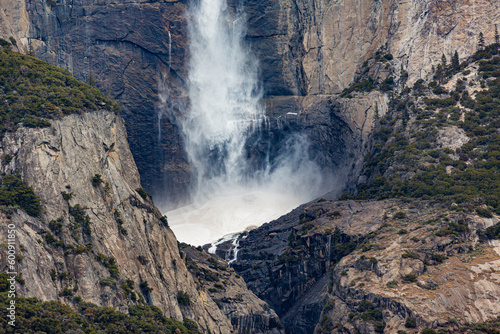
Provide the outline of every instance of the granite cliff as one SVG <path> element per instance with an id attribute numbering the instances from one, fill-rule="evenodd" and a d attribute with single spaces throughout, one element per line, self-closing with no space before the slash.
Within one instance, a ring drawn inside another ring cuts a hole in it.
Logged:
<path id="1" fill-rule="evenodd" d="M 394 57 L 388 64 L 381 64 L 374 71 L 374 78 L 381 81 L 391 76 L 398 84 L 401 74 L 407 73 L 410 84 L 421 78 L 429 77 L 433 64 L 444 54 L 449 57 L 456 51 L 462 59 L 476 50 L 479 32 L 483 32 L 489 42 L 493 37 L 493 25 L 498 22 L 500 13 L 498 1 L 489 0 L 464 0 L 458 1 L 414 0 L 402 3 L 391 1 L 254 1 L 230 2 L 231 8 L 243 7 L 248 21 L 247 41 L 259 59 L 268 112 L 279 122 L 290 120 L 289 131 L 311 133 L 313 156 L 328 170 L 341 168 L 346 175 L 351 165 L 353 154 L 357 159 L 364 154 L 360 124 L 369 132 L 374 112 L 373 102 L 377 100 L 380 110 L 384 109 L 387 98 L 382 94 L 369 101 L 370 108 L 361 102 L 348 105 L 338 99 L 336 94 L 349 87 L 358 76 L 363 63 L 380 50 Z M 186 98 L 187 56 L 186 1 L 97 1 L 91 0 L 71 1 L 55 0 L 51 1 L 3 0 L 2 5 L 0 38 L 8 39 L 13 36 L 22 51 L 34 53 L 37 57 L 70 70 L 78 79 L 87 81 L 91 76 L 102 91 L 109 91 L 122 107 L 131 147 L 146 190 L 174 201 L 182 199 L 190 181 L 188 165 L 176 120 L 188 103 Z M 308 116 L 297 121 L 305 126 L 295 127 L 295 118 L 289 112 Z M 324 153 L 326 147 L 335 147 L 332 152 Z M 274 129 L 277 138 L 281 138 L 280 129 Z M 318 132 L 307 130 L 312 128 L 324 129 Z"/>
<path id="2" fill-rule="evenodd" d="M 487 227 L 499 222 L 498 218 L 487 219 L 474 215 L 452 213 L 435 203 L 421 202 L 410 204 L 397 201 L 352 202 L 323 200 L 305 205 L 278 220 L 243 235 L 240 241 L 240 250 L 234 268 L 244 278 L 250 289 L 263 299 L 278 313 L 287 333 L 396 333 L 399 329 L 414 333 L 425 328 L 442 328 L 452 333 L 466 322 L 483 322 L 500 316 L 497 306 L 500 296 L 496 272 L 499 265 L 500 253 L 498 241 L 480 242 L 477 236 Z M 464 228 L 459 232 L 449 228 L 458 225 Z M 221 249 L 220 256 L 226 255 Z"/>
<path id="3" fill-rule="evenodd" d="M 174 237 L 147 195 L 140 190 L 139 176 L 123 135 L 128 128 L 131 149 L 148 192 L 181 201 L 189 184 L 189 170 L 176 120 L 189 103 L 186 93 L 187 68 L 186 3 L 174 1 L 1 1 L 0 38 L 13 39 L 17 49 L 69 69 L 78 79 L 94 82 L 122 105 L 124 122 L 109 111 L 69 116 L 40 131 L 23 127 L 3 138 L 1 154 L 14 158 L 2 161 L 2 172 L 16 173 L 41 196 L 45 209 L 40 218 L 28 217 L 22 210 L 1 218 L 21 226 L 20 240 L 27 253 L 20 263 L 26 284 L 18 287 L 23 295 L 71 302 L 70 294 L 76 292 L 87 300 L 124 309 L 139 296 L 160 307 L 170 317 L 191 319 L 213 331 L 281 332 L 278 315 L 288 333 L 362 333 L 407 331 L 413 334 L 428 327 L 457 333 L 466 322 L 486 321 L 498 316 L 498 241 L 484 240 L 484 228 L 498 223 L 498 196 L 490 191 L 496 183 L 498 122 L 495 118 L 498 73 L 479 64 L 460 65 L 445 79 L 435 71 L 443 53 L 449 61 L 456 52 L 460 63 L 476 51 L 479 33 L 483 31 L 487 44 L 493 41 L 494 25 L 500 23 L 499 1 L 458 1 L 414 0 L 402 3 L 391 1 L 258 1 L 230 2 L 230 8 L 244 7 L 248 21 L 247 41 L 260 60 L 265 104 L 272 127 L 257 140 L 278 145 L 290 133 L 306 133 L 311 141 L 311 155 L 328 173 L 334 171 L 342 185 L 348 179 L 355 196 L 384 199 L 404 196 L 403 200 L 334 202 L 332 197 L 302 206 L 288 215 L 242 236 L 239 260 L 233 263 L 236 273 L 217 258 L 199 249 L 183 247 L 180 254 Z M 227 259 L 232 248 L 221 246 L 218 254 Z M 118 286 L 130 279 L 133 293 Z M 248 292 L 240 274 L 254 293 Z"/>
<path id="4" fill-rule="evenodd" d="M 139 174 L 129 147 L 123 119 L 116 113 L 105 109 L 106 104 L 113 103 L 89 86 L 81 84 L 64 71 L 27 56 L 20 56 L 3 45 L 2 56 L 1 94 L 5 99 L 0 114 L 9 128 L 2 127 L 0 147 L 0 170 L 2 174 L 0 215 L 2 222 L 2 233 L 7 234 L 7 225 L 14 224 L 16 232 L 16 253 L 18 278 L 17 294 L 26 298 L 35 297 L 43 301 L 56 300 L 77 307 L 81 301 L 114 308 L 126 314 L 130 306 L 147 304 L 157 306 L 165 316 L 199 326 L 198 331 L 216 333 L 242 333 L 247 330 L 257 333 L 280 333 L 277 316 L 265 303 L 250 292 L 241 279 L 232 289 L 234 294 L 240 296 L 238 300 L 228 301 L 230 312 L 219 307 L 210 296 L 197 285 L 197 281 L 188 270 L 185 256 L 181 256 L 177 240 L 168 226 L 168 221 L 154 205 L 151 196 L 142 189 Z M 43 119 L 25 113 L 40 112 L 34 101 L 55 112 Z M 0 252 L 0 263 L 3 273 L 8 266 L 7 248 L 3 243 Z M 67 108 L 68 100 L 78 106 L 80 102 L 76 96 L 80 96 L 90 103 L 84 109 Z M 17 179 L 31 189 L 37 197 L 22 197 L 24 186 L 10 181 Z M 52 92 L 47 96 L 54 104 L 42 100 L 34 92 L 42 92 L 49 84 Z M 24 106 L 21 124 L 10 124 L 22 102 Z M 15 193 L 20 193 L 18 202 L 13 203 L 8 197 Z M 57 91 L 58 83 L 66 89 Z M 96 92 L 86 96 L 81 91 Z M 61 99 L 54 99 L 54 90 Z"/>

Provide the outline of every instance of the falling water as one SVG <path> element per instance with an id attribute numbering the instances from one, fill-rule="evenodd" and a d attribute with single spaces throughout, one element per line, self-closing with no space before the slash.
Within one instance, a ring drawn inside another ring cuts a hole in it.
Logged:
<path id="1" fill-rule="evenodd" d="M 260 104 L 262 94 L 258 77 L 258 62 L 244 42 L 246 19 L 239 13 L 232 13 L 225 0 L 200 0 L 192 3 L 189 10 L 189 36 L 190 40 L 189 87 L 190 108 L 179 121 L 181 125 L 193 180 L 192 204 L 167 213 L 170 225 L 180 240 L 195 244 L 202 244 L 214 241 L 226 234 L 242 231 L 250 225 L 258 225 L 276 218 L 317 195 L 321 180 L 319 168 L 308 157 L 308 142 L 304 135 L 291 136 L 283 145 L 283 151 L 272 167 L 268 164 L 256 173 L 247 162 L 246 144 L 249 137 L 257 131 L 266 131 L 262 127 L 266 121 L 264 111 Z"/>
<path id="2" fill-rule="evenodd" d="M 158 147 L 160 147 L 161 141 L 161 121 L 166 112 L 165 109 L 168 108 L 168 96 L 169 98 L 167 83 L 167 75 L 160 72 L 159 75 L 160 75 L 160 79 L 158 83 L 158 94 L 160 102 L 157 114 L 157 135 L 158 133 L 157 141 Z M 171 69 L 171 55 L 172 43 L 171 34 L 168 30 L 168 73 Z"/>
<path id="3" fill-rule="evenodd" d="M 172 44 L 171 35 L 170 31 L 168 31 L 169 47 L 168 51 L 169 59 L 169 72 L 171 68 L 171 50 Z"/>
<path id="4" fill-rule="evenodd" d="M 263 110 L 259 107 L 260 92 L 257 72 L 258 68 L 256 60 L 250 56 L 249 50 L 241 43 L 245 33 L 244 26 L 245 20 L 238 16 L 234 17 L 229 13 L 225 0 L 202 0 L 190 10 L 192 19 L 189 26 L 190 40 L 189 93 L 192 108 L 183 123 L 183 130 L 186 140 L 186 149 L 194 172 L 196 187 L 194 193 L 198 200 L 211 197 L 214 193 L 228 185 L 240 185 L 244 180 L 246 164 L 244 148 L 246 136 L 263 120 Z"/>

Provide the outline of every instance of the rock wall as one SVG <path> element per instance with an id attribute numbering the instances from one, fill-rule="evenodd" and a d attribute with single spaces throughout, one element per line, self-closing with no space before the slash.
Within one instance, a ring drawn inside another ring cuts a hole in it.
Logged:
<path id="1" fill-rule="evenodd" d="M 25 53 L 29 51 L 29 30 L 30 24 L 29 17 L 26 6 L 27 6 L 26 1 L 18 1 L 0 0 L 0 38 L 10 41 L 12 36 L 17 46 L 17 51 Z"/>
<path id="2" fill-rule="evenodd" d="M 287 333 L 330 333 L 336 329 L 338 333 L 373 333 L 377 332 L 394 333 L 400 330 L 408 330 L 405 325 L 408 318 L 412 318 L 418 331 L 424 328 L 443 328 L 452 331 L 465 322 L 479 322 L 494 319 L 500 314 L 495 306 L 500 298 L 496 272 L 500 265 L 500 251 L 497 241 L 478 242 L 477 231 L 498 222 L 498 218 L 482 218 L 475 215 L 451 212 L 437 205 L 423 201 L 410 204 L 397 201 L 332 201 L 321 199 L 315 203 L 310 203 L 298 208 L 287 215 L 246 234 L 240 239 L 238 259 L 233 266 L 255 294 L 269 303 L 279 315 Z M 448 224 L 467 224 L 463 232 L 451 232 Z"/>
<path id="3" fill-rule="evenodd" d="M 137 303 L 142 298 L 148 303 L 156 305 L 169 317 L 180 319 L 189 318 L 215 333 L 233 333 L 233 325 L 209 296 L 197 290 L 197 285 L 180 255 L 176 239 L 149 197 L 136 191 L 141 187 L 139 174 L 130 151 L 123 120 L 115 114 L 103 111 L 68 116 L 60 120 L 52 120 L 52 127 L 40 129 L 20 128 L 14 133 L 6 133 L 1 142 L 0 157 L 8 154 L 13 157 L 8 163 L 2 159 L 0 167 L 1 172 L 20 174 L 24 182 L 40 196 L 43 209 L 40 217 L 31 217 L 18 208 L 11 215 L 1 214 L 3 234 L 9 222 L 16 225 L 19 255 L 19 271 L 26 282 L 16 290 L 22 295 L 47 300 L 59 300 L 72 304 L 74 294 L 87 301 L 127 312 L 127 305 Z M 246 312 L 246 318 L 267 313 L 262 306 L 266 304 L 259 300 L 259 305 Z M 131 280 L 136 298 L 122 288 L 126 280 Z M 6 267 L 6 248 L 0 250 L 0 265 Z M 190 303 L 178 302 L 179 292 L 189 295 Z M 238 291 L 240 295 L 251 294 L 244 285 Z M 99 173 L 101 182 L 94 180 Z"/>
<path id="4" fill-rule="evenodd" d="M 189 177 L 187 163 L 178 129 L 172 122 L 175 118 L 170 113 L 176 113 L 183 104 L 184 82 L 186 76 L 185 57 L 186 36 L 187 30 L 184 17 L 185 4 L 177 1 L 96 1 L 92 0 L 74 1 L 59 0 L 55 1 L 41 1 L 16 0 L 2 2 L 7 18 L 1 21 L 4 30 L 0 30 L 0 37 L 7 39 L 11 36 L 22 41 L 26 51 L 31 50 L 38 58 L 67 69 L 78 79 L 87 82 L 94 80 L 98 88 L 118 101 L 122 108 L 122 113 L 129 135 L 129 142 L 145 186 L 149 190 L 166 189 L 171 199 L 184 197 Z M 161 96 L 169 102 L 168 108 L 163 108 L 159 96 L 165 81 L 172 96 Z M 17 16 L 26 19 L 17 27 Z"/>
<path id="5" fill-rule="evenodd" d="M 1 0 L 3 11 L 0 15 L 0 37 L 7 39 L 12 36 L 19 42 L 21 49 L 33 51 L 37 57 L 68 69 L 79 79 L 86 81 L 92 76 L 101 90 L 109 93 L 121 104 L 129 136 L 129 141 L 146 189 L 158 196 L 173 201 L 180 200 L 185 196 L 190 180 L 189 169 L 175 115 L 182 114 L 189 102 L 186 97 L 187 52 L 186 1 L 153 1 L 57 0 L 51 1 Z M 336 94 L 351 84 L 364 61 L 381 48 L 395 57 L 391 63 L 397 81 L 401 68 L 409 73 L 409 84 L 420 78 L 428 77 L 432 64 L 438 63 L 443 52 L 449 58 L 456 49 L 462 59 L 476 49 L 478 33 L 482 31 L 488 41 L 492 41 L 495 25 L 500 23 L 500 4 L 494 0 L 462 0 L 458 1 L 414 0 L 402 3 L 395 1 L 305 1 L 273 0 L 259 1 L 249 0 L 241 2 L 230 1 L 231 8 L 244 7 L 248 22 L 247 41 L 259 58 L 265 95 L 270 98 L 281 96 L 309 97 L 308 102 L 290 105 L 287 112 L 303 111 L 314 115 L 316 103 L 324 103 L 324 95 Z M 336 145 L 337 137 L 327 136 L 320 143 L 322 149 Z M 364 110 L 345 109 L 346 117 L 362 118 Z M 339 165 L 348 163 L 337 155 L 326 164 Z M 336 124 L 326 122 L 325 126 L 335 128 Z M 348 150 L 344 150 L 341 155 L 349 155 Z"/>
<path id="6" fill-rule="evenodd" d="M 285 1 L 249 1 L 244 2 L 249 18 L 248 38 L 260 56 L 266 94 L 274 95 L 312 95 L 337 93 L 351 84 L 360 66 L 380 48 L 394 55 L 397 70 L 402 66 L 409 74 L 409 84 L 420 78 L 426 78 L 431 70 L 432 65 L 439 62 L 443 53 L 449 58 L 457 51 L 461 59 L 476 51 L 479 32 L 483 32 L 488 43 L 493 42 L 494 24 L 500 25 L 500 4 L 493 0 L 462 0 L 458 1 L 412 0 L 407 2 L 362 0 L 358 1 Z"/>
<path id="7" fill-rule="evenodd" d="M 208 253 L 200 247 L 195 248 L 187 245 L 181 245 L 181 253 L 185 258 L 188 270 L 191 272 L 196 281 L 199 290 L 204 292 L 214 300 L 222 311 L 230 320 L 233 326 L 238 333 L 266 334 L 283 334 L 284 330 L 274 310 L 270 308 L 268 304 L 257 297 L 252 292 L 248 290 L 245 281 L 240 276 L 236 274 L 233 268 L 229 267 L 227 262 L 218 257 Z"/>

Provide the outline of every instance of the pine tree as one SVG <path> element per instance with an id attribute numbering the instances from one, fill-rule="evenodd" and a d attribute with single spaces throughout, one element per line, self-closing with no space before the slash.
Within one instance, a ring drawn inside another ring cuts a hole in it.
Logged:
<path id="1" fill-rule="evenodd" d="M 494 36 L 495 42 L 497 45 L 497 47 L 499 43 L 500 45 L 500 37 L 497 26 L 495 24 L 495 34 Z"/>
<path id="2" fill-rule="evenodd" d="M 91 69 L 88 77 L 88 81 L 87 83 L 92 86 L 95 86 L 95 80 Z"/>
<path id="3" fill-rule="evenodd" d="M 483 50 L 485 46 L 485 41 L 484 36 L 482 32 L 479 33 L 478 42 L 478 50 Z"/>
<path id="4" fill-rule="evenodd" d="M 436 78 L 439 84 L 443 83 L 442 82 L 443 76 L 443 71 L 442 64 L 438 64 L 437 66 L 435 78 Z"/>
<path id="5" fill-rule="evenodd" d="M 456 50 L 452 58 L 452 62 L 451 64 L 453 73 L 458 73 L 456 72 L 460 71 L 460 67 L 459 56 L 457 51 Z"/>
<path id="6" fill-rule="evenodd" d="M 441 63 L 443 70 L 446 70 L 447 64 L 447 59 L 445 55 L 443 54 L 442 53 Z"/>
<path id="7" fill-rule="evenodd" d="M 447 63 L 447 59 L 445 55 L 443 53 L 441 60 L 441 71 L 442 69 L 441 76 L 441 80 L 445 78 L 449 73 L 449 69 Z"/>

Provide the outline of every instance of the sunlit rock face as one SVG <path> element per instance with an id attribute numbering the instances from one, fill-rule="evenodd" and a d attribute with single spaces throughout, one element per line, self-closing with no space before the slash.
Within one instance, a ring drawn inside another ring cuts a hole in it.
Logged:
<path id="1" fill-rule="evenodd" d="M 212 333 L 282 333 L 277 327 L 278 318 L 268 305 L 249 291 L 241 279 L 231 286 L 231 293 L 240 297 L 225 301 L 222 311 L 210 295 L 198 289 L 200 277 L 192 277 L 184 261 L 185 255 L 180 251 L 176 238 L 149 197 L 144 198 L 137 190 L 141 187 L 139 174 L 128 145 L 123 118 L 106 111 L 69 115 L 59 120 L 51 120 L 52 126 L 41 129 L 20 127 L 16 132 L 5 134 L 0 142 L 0 156 L 11 155 L 12 160 L 0 160 L 0 172 L 9 174 L 18 173 L 24 182 L 40 197 L 43 210 L 39 217 L 31 217 L 19 208 L 9 215 L 0 211 L 1 232 L 7 234 L 7 224 L 16 226 L 16 236 L 23 254 L 16 270 L 21 273 L 25 283 L 16 287 L 20 296 L 59 301 L 76 306 L 73 296 L 62 295 L 64 289 L 72 289 L 74 295 L 101 306 L 110 306 L 126 313 L 129 305 L 136 305 L 142 297 L 147 303 L 157 306 L 166 316 L 182 320 L 186 318 L 192 319 Z M 88 231 L 84 232 L 71 212 L 77 205 L 89 220 Z M 8 268 L 7 247 L 0 250 L 0 267 Z M 188 306 L 179 302 L 178 295 L 181 291 L 189 296 L 191 302 Z M 133 287 L 135 299 L 119 287 L 126 282 Z M 116 266 L 114 273 L 103 263 L 102 258 L 111 259 Z M 219 274 L 234 277 L 232 269 L 226 268 Z M 55 231 L 53 225 L 57 220 L 61 225 L 59 232 Z M 94 175 L 100 175 L 100 184 L 93 183 Z M 144 281 L 152 290 L 140 289 Z M 59 242 L 50 242 L 48 236 Z"/>

